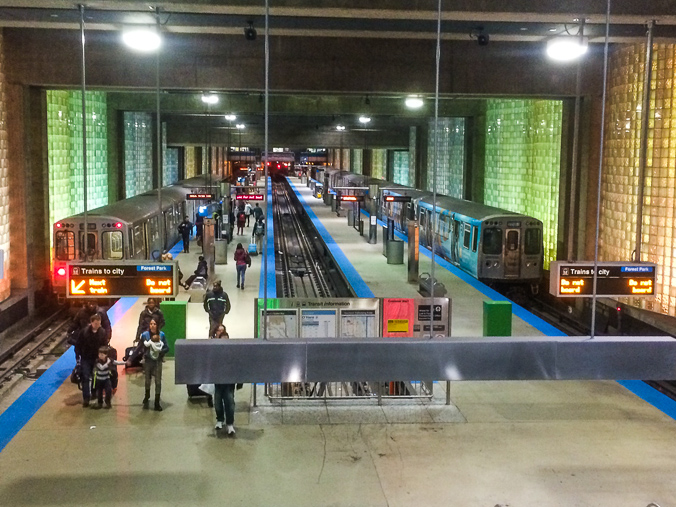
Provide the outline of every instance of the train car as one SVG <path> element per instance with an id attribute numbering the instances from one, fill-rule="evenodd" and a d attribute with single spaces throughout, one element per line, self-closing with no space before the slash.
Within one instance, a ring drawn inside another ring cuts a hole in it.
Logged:
<path id="1" fill-rule="evenodd" d="M 53 248 L 52 278 L 53 290 L 60 296 L 65 296 L 66 282 L 66 263 L 70 261 L 84 261 L 138 259 L 157 260 L 163 251 L 171 247 L 179 240 L 177 228 L 185 215 L 190 216 L 193 222 L 203 201 L 186 200 L 186 196 L 191 193 L 216 193 L 216 186 L 209 187 L 205 175 L 186 180 L 162 189 L 162 210 L 161 214 L 156 190 L 95 209 L 88 212 L 86 235 L 84 229 L 84 213 L 58 220 L 53 226 L 54 243 Z M 164 220 L 165 236 L 161 238 L 161 224 L 160 220 Z"/>
<path id="2" fill-rule="evenodd" d="M 269 154 L 267 161 L 268 171 L 268 176 L 275 179 L 282 178 L 294 173 L 295 163 L 295 154 L 292 152 L 273 152 Z M 265 154 L 263 154 L 260 159 L 265 162 Z"/>

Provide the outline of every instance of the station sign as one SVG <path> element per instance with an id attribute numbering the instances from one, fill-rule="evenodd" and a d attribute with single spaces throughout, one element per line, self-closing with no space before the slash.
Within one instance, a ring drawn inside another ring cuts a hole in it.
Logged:
<path id="1" fill-rule="evenodd" d="M 411 200 L 411 196 L 399 195 L 388 195 L 384 196 L 384 201 L 387 202 L 410 202 Z"/>
<path id="2" fill-rule="evenodd" d="M 121 262 L 89 263 L 67 263 L 67 298 L 112 298 L 129 296 L 140 297 L 175 297 L 177 288 L 177 271 L 176 264 L 171 262 L 155 263 L 147 261 L 140 262 L 126 261 Z"/>
<path id="3" fill-rule="evenodd" d="M 602 262 L 597 264 L 597 280 L 596 295 L 604 297 L 650 297 L 654 296 L 657 268 L 655 263 Z M 594 263 L 589 261 L 571 263 L 560 261 L 555 261 L 550 264 L 550 293 L 558 297 L 591 297 L 593 293 Z"/>
<path id="4" fill-rule="evenodd" d="M 363 202 L 364 200 L 364 196 L 362 195 L 341 195 L 340 198 L 341 202 Z"/>
<path id="5" fill-rule="evenodd" d="M 190 193 L 186 195 L 186 199 L 189 200 L 214 200 L 215 198 L 215 194 L 211 193 Z"/>
<path id="6" fill-rule="evenodd" d="M 263 201 L 265 197 L 261 194 L 237 194 L 235 197 L 236 200 L 253 201 Z"/>

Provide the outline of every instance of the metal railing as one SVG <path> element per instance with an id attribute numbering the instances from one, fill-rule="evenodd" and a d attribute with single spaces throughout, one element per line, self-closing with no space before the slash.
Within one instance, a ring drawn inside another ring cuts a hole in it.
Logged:
<path id="1" fill-rule="evenodd" d="M 383 399 L 431 399 L 433 395 L 433 381 L 401 381 L 379 382 L 365 382 L 299 382 L 265 383 L 265 394 L 270 401 L 289 400 L 307 400 L 348 399 L 376 400 L 380 405 Z"/>

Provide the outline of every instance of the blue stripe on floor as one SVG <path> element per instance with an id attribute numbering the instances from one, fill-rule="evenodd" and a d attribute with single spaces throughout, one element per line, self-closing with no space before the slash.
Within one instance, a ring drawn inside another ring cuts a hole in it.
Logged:
<path id="1" fill-rule="evenodd" d="M 672 399 L 640 380 L 623 380 L 618 382 L 618 383 L 636 395 L 673 419 L 676 419 L 676 401 Z"/>
<path id="2" fill-rule="evenodd" d="M 374 297 L 373 293 L 353 266 L 317 216 L 311 208 L 305 201 L 304 197 L 300 194 L 289 178 L 290 184 L 318 232 L 324 241 L 331 254 L 355 292 L 356 296 L 369 298 Z"/>
<path id="3" fill-rule="evenodd" d="M 259 284 L 259 297 L 262 298 L 265 296 L 265 280 L 267 280 L 267 298 L 277 298 L 275 266 L 274 235 L 274 225 L 272 203 L 272 190 L 271 179 L 268 177 L 267 205 L 266 212 L 266 236 L 264 240 L 264 246 L 267 258 L 267 263 L 261 266 L 262 269 Z"/>
<path id="4" fill-rule="evenodd" d="M 71 347 L 10 406 L 0 416 L 0 453 L 12 439 L 28 422 L 70 375 L 76 363 L 73 347 Z M 134 297 L 120 298 L 107 312 L 112 325 L 119 321 L 138 299 Z"/>

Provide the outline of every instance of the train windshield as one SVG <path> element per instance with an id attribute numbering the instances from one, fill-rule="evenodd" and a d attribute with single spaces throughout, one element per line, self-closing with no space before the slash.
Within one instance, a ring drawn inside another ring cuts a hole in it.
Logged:
<path id="1" fill-rule="evenodd" d="M 517 230 L 510 230 L 507 234 L 507 250 L 512 251 L 519 249 L 519 234 Z"/>
<path id="2" fill-rule="evenodd" d="M 87 245 L 86 258 L 96 258 L 96 234 L 92 233 L 87 233 Z M 84 236 L 83 232 L 80 232 L 79 239 L 79 247 L 81 259 L 85 257 L 84 240 Z"/>
<path id="3" fill-rule="evenodd" d="M 102 234 L 102 257 L 105 259 L 123 259 L 123 236 L 121 231 L 107 231 Z"/>
<path id="4" fill-rule="evenodd" d="M 64 260 L 62 261 L 72 260 L 75 258 L 75 254 L 74 233 L 71 231 L 58 231 L 55 236 L 55 255 L 58 260 Z"/>
<path id="5" fill-rule="evenodd" d="M 541 235 L 541 231 L 536 228 L 528 228 L 525 233 L 525 241 L 524 250 L 526 255 L 536 255 L 540 253 L 540 246 L 542 242 Z"/>
<path id="6" fill-rule="evenodd" d="M 487 255 L 500 255 L 502 252 L 502 230 L 498 228 L 488 228 L 484 231 L 483 244 L 483 253 Z"/>

